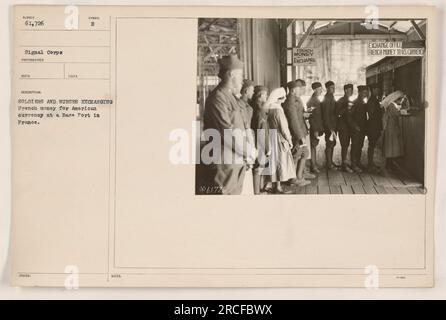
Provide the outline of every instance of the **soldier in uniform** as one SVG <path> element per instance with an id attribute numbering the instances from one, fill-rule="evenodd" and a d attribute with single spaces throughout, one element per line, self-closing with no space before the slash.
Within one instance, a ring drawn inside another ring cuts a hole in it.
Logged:
<path id="1" fill-rule="evenodd" d="M 367 132 L 366 132 L 368 140 L 368 170 L 371 172 L 375 172 L 379 171 L 379 167 L 375 165 L 374 160 L 374 153 L 377 142 L 381 134 L 382 130 L 383 109 L 380 104 L 382 96 L 380 87 L 376 85 L 371 87 L 371 95 L 367 103 L 367 112 L 368 116 L 367 125 Z"/>
<path id="2" fill-rule="evenodd" d="M 316 149 L 319 142 L 319 137 L 324 133 L 321 110 L 321 103 L 320 98 L 322 91 L 322 86 L 320 82 L 314 82 L 312 85 L 313 93 L 311 97 L 307 103 L 307 111 L 312 114 L 309 119 L 310 127 L 310 134 L 311 156 L 311 163 L 310 170 L 314 173 L 318 173 L 320 172 L 317 165 L 317 158 Z"/>
<path id="3" fill-rule="evenodd" d="M 348 112 L 350 125 L 352 132 L 351 161 L 353 171 L 357 173 L 362 172 L 365 168 L 362 166 L 361 161 L 362 150 L 367 126 L 367 109 L 368 87 L 361 84 L 358 88 L 358 95 L 357 99 L 353 102 L 353 106 Z"/>
<path id="4" fill-rule="evenodd" d="M 243 112 L 237 99 L 234 94 L 239 93 L 242 86 L 243 74 L 243 64 L 236 55 L 223 56 L 218 62 L 220 66 L 218 77 L 222 80 L 210 94 L 206 100 L 204 114 L 203 130 L 212 129 L 217 130 L 220 136 L 220 159 L 219 163 L 211 163 L 206 165 L 205 190 L 201 191 L 208 194 L 241 194 L 242 190 L 246 167 L 246 163 L 253 162 L 254 151 L 244 147 L 245 139 L 239 139 L 233 131 L 245 132 L 246 128 Z M 230 139 L 225 139 L 225 130 L 230 130 L 233 134 Z M 229 162 L 228 159 L 234 159 Z"/>
<path id="5" fill-rule="evenodd" d="M 251 100 L 253 96 L 254 92 L 254 83 L 248 79 L 244 79 L 240 92 L 240 96 L 238 99 L 244 120 L 246 130 L 246 134 L 247 148 L 254 148 L 256 143 L 253 130 L 251 130 L 251 124 L 253 113 L 253 109 L 251 105 Z M 248 164 L 248 169 L 253 167 L 253 164 Z M 253 175 L 253 183 L 254 183 L 255 179 Z M 243 188 L 245 193 L 247 188 Z M 253 184 L 253 189 L 255 189 L 255 185 Z M 255 190 L 251 191 L 255 193 Z M 248 191 L 250 194 L 251 190 Z"/>
<path id="6" fill-rule="evenodd" d="M 353 93 L 353 84 L 345 84 L 344 87 L 344 96 L 339 99 L 336 103 L 336 114 L 338 118 L 338 130 L 339 138 L 341 146 L 341 158 L 342 160 L 341 169 L 346 172 L 352 173 L 353 171 L 347 163 L 347 155 L 351 140 L 351 135 L 352 129 L 349 124 L 348 117 L 348 113 L 353 104 L 350 100 Z"/>
<path id="7" fill-rule="evenodd" d="M 244 78 L 242 87 L 240 91 L 240 104 L 242 108 L 247 126 L 250 127 L 250 125 L 253 113 L 253 109 L 251 105 L 250 105 L 254 92 L 254 84 L 251 80 L 247 79 L 245 79 Z"/>
<path id="8" fill-rule="evenodd" d="M 283 105 L 283 109 L 288 122 L 289 129 L 291 134 L 293 147 L 292 151 L 294 162 L 296 169 L 296 179 L 291 180 L 289 184 L 303 186 L 311 183 L 304 178 L 315 178 L 315 176 L 310 174 L 304 175 L 305 164 L 310 152 L 305 143 L 308 132 L 305 122 L 304 115 L 304 107 L 301 96 L 305 87 L 305 81 L 298 79 L 295 81 L 291 81 L 287 83 L 288 91 L 288 95 Z"/>
<path id="9" fill-rule="evenodd" d="M 326 160 L 326 165 L 327 169 L 337 169 L 337 166 L 333 162 L 333 151 L 336 144 L 337 117 L 336 112 L 336 101 L 334 97 L 335 85 L 333 81 L 329 81 L 325 83 L 326 93 L 323 100 L 321 104 L 322 117 L 324 129 L 326 146 L 325 150 Z"/>

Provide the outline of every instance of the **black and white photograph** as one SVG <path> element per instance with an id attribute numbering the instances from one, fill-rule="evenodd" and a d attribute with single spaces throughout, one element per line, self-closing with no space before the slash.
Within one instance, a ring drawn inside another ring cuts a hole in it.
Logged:
<path id="1" fill-rule="evenodd" d="M 442 143 L 445 62 L 443 50 L 442 6 L 372 4 L 355 5 L 307 3 L 211 6 L 207 5 L 11 5 L 8 25 L 2 29 L 9 34 L 9 78 L 10 91 L 1 118 L 9 126 L 4 135 L 9 142 L 7 193 L 3 228 L 3 285 L 0 291 L 12 297 L 40 298 L 49 295 L 63 298 L 62 291 L 80 298 L 96 292 L 151 297 L 170 296 L 171 292 L 193 292 L 194 297 L 236 299 L 244 295 L 260 299 L 328 297 L 336 292 L 361 298 L 426 297 L 444 294 L 444 234 L 444 179 Z M 225 307 L 179 302 L 163 318 L 211 317 L 229 314 L 248 318 L 272 313 L 281 318 L 275 305 L 228 302 Z"/>
<path id="2" fill-rule="evenodd" d="M 429 103 L 425 100 L 426 67 L 426 36 L 427 20 L 419 19 L 323 19 L 305 20 L 293 19 L 199 18 L 198 22 L 197 75 L 197 118 L 200 128 L 200 158 L 195 171 L 195 194 L 200 195 L 340 194 L 421 194 L 425 192 L 425 109 Z"/>

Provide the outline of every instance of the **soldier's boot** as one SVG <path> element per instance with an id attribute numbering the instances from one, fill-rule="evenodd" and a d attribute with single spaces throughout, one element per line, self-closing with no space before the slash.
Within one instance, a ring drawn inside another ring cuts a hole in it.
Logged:
<path id="1" fill-rule="evenodd" d="M 372 173 L 374 173 L 376 170 L 377 169 L 375 164 L 374 163 L 374 149 L 370 148 L 370 146 L 369 145 L 368 152 L 368 157 L 367 170 Z"/>
<path id="2" fill-rule="evenodd" d="M 350 173 L 353 173 L 353 171 L 350 167 L 345 161 L 343 164 L 342 162 L 341 169 L 342 171 Z"/>
<path id="3" fill-rule="evenodd" d="M 371 172 L 376 172 L 381 170 L 381 168 L 374 163 L 374 156 L 375 146 L 369 144 L 368 153 L 368 170 Z"/>
<path id="4" fill-rule="evenodd" d="M 333 166 L 331 156 L 331 148 L 327 147 L 325 151 L 326 163 L 326 168 L 329 170 L 333 169 Z"/>
<path id="5" fill-rule="evenodd" d="M 351 160 L 352 168 L 353 172 L 357 173 L 361 173 L 363 171 L 359 168 L 358 164 L 358 160 L 357 155 L 358 157 L 358 153 L 356 149 L 357 148 L 352 148 L 351 153 Z"/>
<path id="6" fill-rule="evenodd" d="M 341 146 L 341 169 L 342 171 L 351 173 L 353 172 L 349 165 L 348 164 L 346 158 L 347 160 L 348 147 L 346 148 L 345 146 Z"/>
<path id="7" fill-rule="evenodd" d="M 253 181 L 254 193 L 255 195 L 259 195 L 261 191 L 261 181 L 260 174 L 257 172 L 253 172 Z"/>
<path id="8" fill-rule="evenodd" d="M 361 160 L 362 152 L 362 148 L 359 148 L 358 151 L 358 153 L 356 157 L 356 166 L 360 168 L 363 171 L 367 170 L 365 169 L 367 168 L 363 165 L 362 164 Z"/>
<path id="9" fill-rule="evenodd" d="M 338 168 L 338 166 L 333 162 L 333 158 L 334 146 L 332 146 L 327 149 L 326 150 L 327 167 L 328 169 L 337 170 Z"/>

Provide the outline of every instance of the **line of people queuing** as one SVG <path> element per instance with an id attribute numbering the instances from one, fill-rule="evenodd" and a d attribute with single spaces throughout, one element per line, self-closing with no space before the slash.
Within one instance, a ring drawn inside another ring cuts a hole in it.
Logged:
<path id="1" fill-rule="evenodd" d="M 307 84 L 301 78 L 287 83 L 287 92 L 282 88 L 276 88 L 269 93 L 268 88 L 243 78 L 243 64 L 234 54 L 219 59 L 219 76 L 221 81 L 207 98 L 204 113 L 204 129 L 216 129 L 224 137 L 224 131 L 238 129 L 246 132 L 246 138 L 243 142 L 243 146 L 237 146 L 237 140 L 229 149 L 244 159 L 243 163 L 222 163 L 206 165 L 199 183 L 203 187 L 199 193 L 210 194 L 241 194 L 247 170 L 252 170 L 253 193 L 258 194 L 265 192 L 284 193 L 283 184 L 302 186 L 309 185 L 320 171 L 315 152 L 322 136 L 325 140 L 325 165 L 328 170 L 340 170 L 358 173 L 365 171 L 376 173 L 381 169 L 374 163 L 374 153 L 379 139 L 383 140 L 383 153 L 390 168 L 394 167 L 394 160 L 403 155 L 402 137 L 398 119 L 402 102 L 405 98 L 404 92 L 397 91 L 384 98 L 378 86 L 371 86 L 371 93 L 368 86 L 363 85 L 357 86 L 358 94 L 356 99 L 352 99 L 354 88 L 352 84 L 344 84 L 344 96 L 335 100 L 335 85 L 331 80 L 325 83 L 325 95 L 321 82 L 311 83 L 312 95 L 305 105 L 301 98 L 306 91 Z M 341 146 L 341 163 L 339 167 L 333 160 L 333 151 L 338 139 Z M 368 139 L 368 162 L 366 168 L 360 161 L 366 135 Z M 350 165 L 347 161 L 347 154 L 350 146 Z M 309 170 L 305 167 L 308 158 L 310 163 Z M 270 191 L 266 189 L 269 182 L 272 187 Z M 262 131 L 263 135 L 255 134 Z"/>

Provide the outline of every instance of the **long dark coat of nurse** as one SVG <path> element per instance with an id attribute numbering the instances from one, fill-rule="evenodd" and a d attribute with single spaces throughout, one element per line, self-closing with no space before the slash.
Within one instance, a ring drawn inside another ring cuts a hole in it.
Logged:
<path id="1" fill-rule="evenodd" d="M 206 100 L 205 106 L 203 123 L 204 125 L 203 129 L 215 129 L 220 133 L 221 141 L 221 150 L 223 150 L 224 129 L 238 129 L 245 130 L 245 125 L 244 118 L 242 111 L 238 102 L 232 92 L 218 85 L 211 93 Z M 206 179 L 204 179 L 205 189 L 204 193 L 219 194 L 241 194 L 243 186 L 243 182 L 245 173 L 245 164 L 227 164 L 223 163 L 223 151 L 222 154 L 220 164 L 209 164 L 206 169 Z M 225 150 L 243 157 L 233 147 L 230 151 L 226 147 Z"/>
<path id="2" fill-rule="evenodd" d="M 387 108 L 384 114 L 382 124 L 383 122 L 383 153 L 384 157 L 389 158 L 400 157 L 404 155 L 404 149 L 402 135 L 402 130 L 400 124 L 401 113 L 397 108 L 394 103 L 390 103 Z"/>

